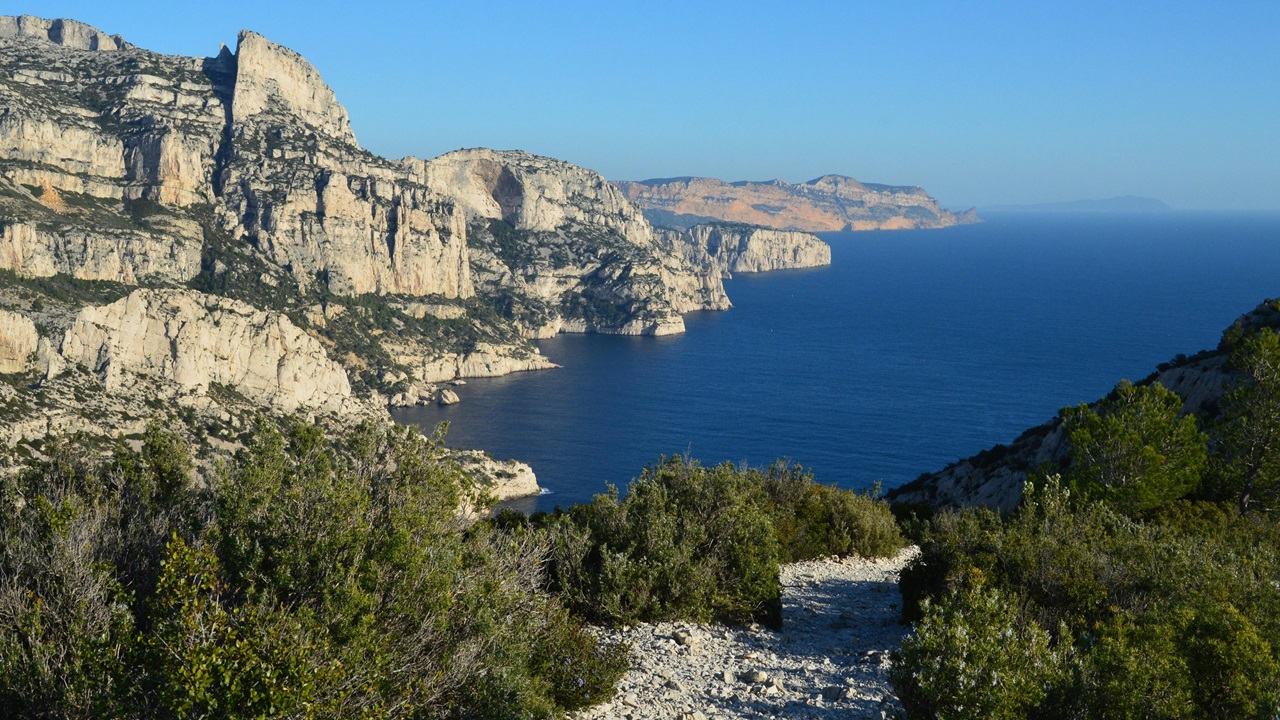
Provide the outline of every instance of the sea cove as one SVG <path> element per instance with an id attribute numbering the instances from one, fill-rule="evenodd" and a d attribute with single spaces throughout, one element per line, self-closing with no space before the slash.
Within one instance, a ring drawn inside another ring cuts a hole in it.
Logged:
<path id="1" fill-rule="evenodd" d="M 892 487 L 993 445 L 1053 416 L 1060 407 L 1105 395 L 1119 378 L 1140 379 L 1176 354 L 1215 346 L 1223 329 L 1263 298 L 1280 295 L 1280 215 L 1273 213 L 1169 213 L 1147 214 L 1000 213 L 988 215 L 984 224 L 933 230 L 823 234 L 832 249 L 831 267 L 738 276 L 725 284 L 733 309 L 686 315 L 687 334 L 661 338 L 563 334 L 539 344 L 561 369 L 466 381 L 459 405 L 395 411 L 397 420 L 429 427 L 449 421 L 449 444 L 530 462 L 548 494 L 521 505 L 543 509 L 585 501 L 611 483 L 622 487 L 660 453 L 687 453 L 707 464 L 729 461 L 760 465 L 784 456 L 813 469 L 818 480 L 855 488 Z"/>

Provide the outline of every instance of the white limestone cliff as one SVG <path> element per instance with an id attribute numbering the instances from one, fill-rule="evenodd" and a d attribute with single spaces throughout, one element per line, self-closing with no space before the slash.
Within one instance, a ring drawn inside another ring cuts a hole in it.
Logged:
<path id="1" fill-rule="evenodd" d="M 808 233 L 738 225 L 718 224 L 704 224 L 681 230 L 662 228 L 658 230 L 672 251 L 685 253 L 694 261 L 708 264 L 726 278 L 737 272 L 756 272 L 825 266 L 831 264 L 831 247 L 818 238 Z"/>
<path id="2" fill-rule="evenodd" d="M 298 54 L 249 31 L 241 32 L 234 60 L 234 90 L 227 161 L 218 174 L 225 227 L 236 235 L 250 238 L 276 263 L 289 269 L 304 287 L 320 277 L 337 294 L 393 293 L 421 296 L 437 294 L 453 299 L 473 296 L 464 214 L 444 198 L 413 181 L 402 167 L 358 149 L 346 112 L 315 69 Z"/>
<path id="3" fill-rule="evenodd" d="M 181 241 L 177 233 L 169 238 L 155 234 L 112 229 L 92 230 L 76 228 L 64 229 L 60 232 L 30 224 L 7 222 L 0 217 L 0 269 L 14 271 L 17 275 L 27 277 L 48 277 L 59 273 L 86 280 L 106 280 L 135 285 L 145 279 L 185 280 L 195 275 L 200 269 L 200 245 Z M 179 225 L 176 218 L 172 226 L 194 234 L 199 230 Z"/>
<path id="4" fill-rule="evenodd" d="M 130 46 L 117 35 L 108 35 L 93 27 L 77 21 L 65 19 L 44 19 L 27 15 L 0 17 L 0 38 L 10 38 L 20 36 L 26 36 L 40 38 L 65 47 L 90 51 L 107 51 L 122 50 Z"/>
<path id="5" fill-rule="evenodd" d="M 300 410 L 345 411 L 357 406 L 343 367 L 329 358 L 321 343 L 302 331 L 281 314 L 257 310 L 245 303 L 186 290 L 153 290 L 141 289 L 110 305 L 84 307 L 64 336 L 59 353 L 66 363 L 80 365 L 97 374 L 108 392 L 120 391 L 136 381 L 162 380 L 201 394 L 215 384 L 225 386 L 256 402 L 287 413 Z"/>
<path id="6" fill-rule="evenodd" d="M 530 246 L 526 257 L 514 257 L 510 243 L 486 242 L 486 237 L 472 238 L 473 265 L 479 286 L 515 288 L 521 294 L 557 310 L 523 328 L 529 337 L 543 337 L 560 332 L 605 332 L 623 334 L 672 334 L 685 330 L 679 314 L 695 310 L 727 308 L 729 304 L 719 280 L 681 256 L 669 254 L 639 210 L 598 173 L 565 162 L 517 151 L 498 151 L 482 148 L 455 151 L 426 162 L 411 157 L 402 161 L 414 179 L 457 203 L 472 220 L 504 223 Z M 573 297 L 604 301 L 620 309 L 607 319 L 576 308 Z"/>
<path id="7" fill-rule="evenodd" d="M 288 116 L 331 138 L 357 144 L 346 111 L 328 85 L 324 83 L 318 71 L 298 53 L 272 42 L 255 32 L 244 30 L 239 33 L 236 54 L 236 77 L 232 116 L 242 123 L 256 115 L 266 113 Z"/>
<path id="8" fill-rule="evenodd" d="M 31 319 L 22 314 L 0 308 L 0 374 L 25 372 L 33 367 L 32 361 L 38 347 L 39 337 L 36 327 Z"/>

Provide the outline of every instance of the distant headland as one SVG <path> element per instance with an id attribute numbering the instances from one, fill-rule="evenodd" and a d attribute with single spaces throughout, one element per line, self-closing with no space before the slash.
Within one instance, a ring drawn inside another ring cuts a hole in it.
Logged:
<path id="1" fill-rule="evenodd" d="M 673 227 L 689 227 L 697 224 L 717 221 L 755 225 L 782 230 L 814 232 L 940 228 L 980 221 L 973 209 L 958 214 L 944 209 L 920 187 L 865 183 L 842 175 L 826 175 L 807 182 L 794 184 L 780 180 L 728 182 L 714 178 L 686 177 L 614 182 L 629 200 L 637 206 L 652 224 Z"/>

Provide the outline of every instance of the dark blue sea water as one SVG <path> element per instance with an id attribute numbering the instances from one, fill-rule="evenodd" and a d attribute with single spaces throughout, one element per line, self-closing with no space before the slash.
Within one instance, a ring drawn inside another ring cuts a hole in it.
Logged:
<path id="1" fill-rule="evenodd" d="M 782 456 L 812 468 L 818 480 L 861 489 L 880 481 L 888 488 L 1004 441 L 1053 416 L 1063 406 L 1097 399 L 1122 378 L 1141 379 L 1170 357 L 1215 346 L 1224 327 L 1265 298 L 1280 296 L 1280 214 L 1171 213 L 1144 215 L 992 214 L 984 224 L 939 230 L 827 234 L 834 260 L 827 268 L 739 276 L 726 284 L 733 309 L 686 315 L 687 334 L 664 338 L 564 335 L 541 343 L 542 351 L 562 369 L 471 381 L 459 389 L 460 405 L 397 411 L 397 419 L 427 427 L 449 421 L 449 443 L 528 461 L 550 493 L 523 507 L 548 508 L 586 501 L 611 483 L 622 486 L 662 454 L 685 453 L 709 465 L 727 460 L 762 465 Z"/>

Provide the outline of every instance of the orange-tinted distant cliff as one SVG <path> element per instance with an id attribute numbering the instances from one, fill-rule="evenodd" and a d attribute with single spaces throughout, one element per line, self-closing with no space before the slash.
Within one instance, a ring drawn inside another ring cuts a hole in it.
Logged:
<path id="1" fill-rule="evenodd" d="M 726 182 L 719 179 L 692 177 L 615 182 L 628 198 L 637 205 L 654 224 L 681 227 L 709 221 L 722 221 L 809 232 L 860 230 L 937 228 L 980 221 L 974 210 L 956 214 L 944 209 L 921 188 L 864 183 L 839 175 L 827 175 L 805 183 L 793 184 L 778 180 L 762 182 Z"/>

